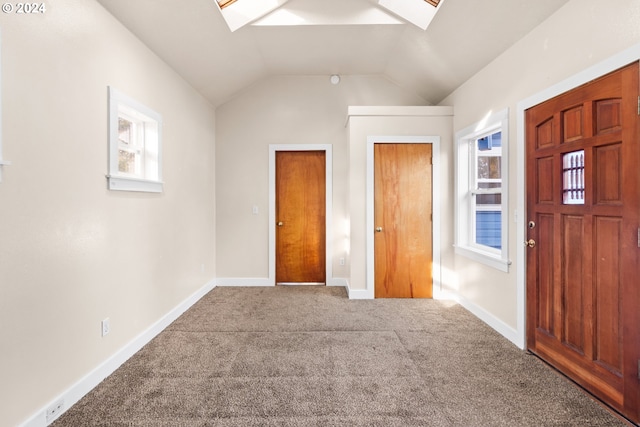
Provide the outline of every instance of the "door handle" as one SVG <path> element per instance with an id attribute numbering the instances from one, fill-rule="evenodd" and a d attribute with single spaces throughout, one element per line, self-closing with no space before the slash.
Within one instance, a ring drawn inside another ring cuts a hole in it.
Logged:
<path id="1" fill-rule="evenodd" d="M 377 227 L 376 227 L 375 231 L 379 233 L 383 231 L 383 228 L 379 226 Z"/>
<path id="2" fill-rule="evenodd" d="M 529 239 L 529 240 L 524 242 L 525 246 L 527 246 L 531 248 L 534 248 L 536 244 L 535 240 L 533 239 Z"/>
<path id="3" fill-rule="evenodd" d="M 280 227 L 281 227 L 285 224 L 281 221 L 279 221 L 278 223 L 277 221 L 277 226 Z"/>

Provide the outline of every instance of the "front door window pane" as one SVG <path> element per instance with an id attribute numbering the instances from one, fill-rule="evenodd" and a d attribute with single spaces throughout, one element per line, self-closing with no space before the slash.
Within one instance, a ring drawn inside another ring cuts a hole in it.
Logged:
<path id="1" fill-rule="evenodd" d="M 563 155 L 563 204 L 584 204 L 585 200 L 585 183 L 584 174 L 585 170 L 584 155 L 584 150 L 580 150 L 572 152 Z"/>

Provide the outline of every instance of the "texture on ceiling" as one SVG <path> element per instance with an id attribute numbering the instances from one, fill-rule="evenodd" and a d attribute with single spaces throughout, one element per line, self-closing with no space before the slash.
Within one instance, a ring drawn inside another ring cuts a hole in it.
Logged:
<path id="1" fill-rule="evenodd" d="M 403 88 L 413 91 L 428 104 L 436 104 L 567 2 L 567 0 L 492 0 L 485 2 L 462 0 L 444 0 L 438 7 L 438 12 L 426 30 L 422 30 L 379 5 L 383 0 L 288 0 L 280 7 L 305 21 L 291 25 L 267 25 L 260 20 L 231 33 L 215 0 L 97 0 L 114 16 L 215 106 L 222 104 L 246 87 L 264 78 L 274 75 L 382 75 Z M 262 21 L 270 19 L 268 13 Z"/>

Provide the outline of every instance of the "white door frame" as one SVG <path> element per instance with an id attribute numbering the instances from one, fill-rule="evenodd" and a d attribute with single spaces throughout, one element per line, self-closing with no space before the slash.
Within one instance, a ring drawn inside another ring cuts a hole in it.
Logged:
<path id="1" fill-rule="evenodd" d="M 276 152 L 281 151 L 324 151 L 326 164 L 325 175 L 325 197 L 326 221 L 325 226 L 326 252 L 325 256 L 326 272 L 326 285 L 329 286 L 333 284 L 333 275 L 332 271 L 333 257 L 332 236 L 333 238 L 332 217 L 333 208 L 332 203 L 333 194 L 332 187 L 333 182 L 332 165 L 332 144 L 269 144 L 269 225 L 268 229 L 269 237 L 269 283 L 275 286 L 276 280 L 275 274 L 276 266 Z"/>
<path id="2" fill-rule="evenodd" d="M 516 167 L 517 181 L 516 186 L 517 190 L 516 235 L 517 242 L 525 242 L 526 238 L 526 193 L 527 189 L 526 185 L 525 162 L 526 158 L 525 145 L 525 111 L 530 108 L 616 70 L 633 62 L 640 60 L 640 44 L 637 44 L 574 75 L 536 94 L 521 101 L 517 105 L 516 115 L 517 125 L 517 151 Z M 524 244 L 517 244 L 517 269 L 516 273 L 517 287 L 517 344 L 521 349 L 526 349 L 526 253 Z"/>
<path id="3" fill-rule="evenodd" d="M 440 179 L 440 136 L 367 136 L 366 171 L 366 257 L 366 298 L 375 298 L 375 285 L 374 218 L 374 145 L 380 143 L 432 144 L 432 209 L 433 213 L 432 228 L 432 277 L 433 299 L 442 298 L 440 251 L 440 232 L 441 228 L 440 205 L 441 196 L 440 191 L 441 186 Z"/>

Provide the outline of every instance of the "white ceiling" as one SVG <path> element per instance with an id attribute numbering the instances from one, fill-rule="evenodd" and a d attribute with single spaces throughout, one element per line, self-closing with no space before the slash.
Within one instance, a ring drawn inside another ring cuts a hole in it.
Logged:
<path id="1" fill-rule="evenodd" d="M 436 104 L 568 1 L 564 0 L 443 0 L 435 17 L 427 29 L 423 30 L 401 19 L 378 5 L 376 0 L 289 0 L 282 8 L 263 18 L 254 25 L 247 25 L 231 33 L 214 0 L 97 0 L 151 49 L 216 106 L 232 98 L 237 92 L 263 78 L 274 75 L 383 75 L 398 85 L 414 92 L 424 99 L 426 104 Z M 286 12 L 303 18 L 302 25 L 268 25 Z"/>

